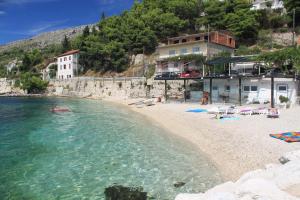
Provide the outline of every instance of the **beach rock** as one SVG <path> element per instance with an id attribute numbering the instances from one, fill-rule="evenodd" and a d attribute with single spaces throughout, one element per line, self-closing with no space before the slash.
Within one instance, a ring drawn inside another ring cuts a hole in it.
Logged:
<path id="1" fill-rule="evenodd" d="M 243 175 L 240 179 L 235 182 L 228 182 L 217 186 L 209 190 L 204 193 L 194 194 L 181 194 L 177 195 L 176 200 L 255 200 L 299 200 L 298 196 L 299 192 L 294 190 L 300 187 L 300 162 L 299 151 L 297 152 L 291 152 L 283 156 L 288 161 L 284 165 L 276 164 L 272 164 L 266 165 L 265 169 L 261 169 L 249 172 Z"/>
<path id="2" fill-rule="evenodd" d="M 176 182 L 174 185 L 175 188 L 178 188 L 183 186 L 187 183 L 181 182 Z"/>
<path id="3" fill-rule="evenodd" d="M 141 187 L 126 187 L 119 185 L 114 185 L 107 188 L 106 187 L 104 192 L 105 196 L 105 199 L 108 200 L 147 200 L 147 193 L 145 192 L 143 192 L 143 188 Z"/>
<path id="4" fill-rule="evenodd" d="M 289 152 L 284 155 L 279 159 L 280 163 L 284 164 L 292 160 L 300 160 L 300 150 L 296 151 Z"/>

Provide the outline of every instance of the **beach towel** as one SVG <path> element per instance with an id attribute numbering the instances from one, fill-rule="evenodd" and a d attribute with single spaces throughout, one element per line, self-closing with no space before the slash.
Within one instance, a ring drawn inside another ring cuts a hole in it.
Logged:
<path id="1" fill-rule="evenodd" d="M 288 133 L 274 134 L 270 134 L 271 137 L 282 140 L 289 143 L 294 142 L 300 142 L 300 132 L 286 132 Z"/>
<path id="2" fill-rule="evenodd" d="M 207 112 L 207 110 L 205 109 L 189 109 L 191 110 L 187 110 L 186 112 L 199 113 Z"/>
<path id="3" fill-rule="evenodd" d="M 221 118 L 220 121 L 231 121 L 240 120 L 240 118 L 236 117 L 224 117 L 226 118 Z"/>

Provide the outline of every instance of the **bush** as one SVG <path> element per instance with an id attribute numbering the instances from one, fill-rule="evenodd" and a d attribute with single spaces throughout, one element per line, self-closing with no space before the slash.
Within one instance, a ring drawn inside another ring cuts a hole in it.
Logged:
<path id="1" fill-rule="evenodd" d="M 22 90 L 27 90 L 28 93 L 34 94 L 39 93 L 43 93 L 46 89 L 48 85 L 48 82 L 42 80 L 41 78 L 34 75 L 28 72 L 27 73 L 21 74 L 20 82 Z"/>
<path id="2" fill-rule="evenodd" d="M 289 102 L 289 98 L 281 95 L 279 98 L 279 99 L 281 103 L 285 103 Z"/>

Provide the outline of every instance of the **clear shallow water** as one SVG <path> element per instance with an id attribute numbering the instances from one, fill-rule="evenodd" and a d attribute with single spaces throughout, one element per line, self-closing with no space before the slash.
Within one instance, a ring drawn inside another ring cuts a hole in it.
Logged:
<path id="1" fill-rule="evenodd" d="M 219 183 L 220 179 L 214 167 L 190 145 L 159 128 L 151 122 L 123 107 L 97 101 L 73 99 L 37 98 L 0 98 L 0 199 L 73 199 L 104 199 L 103 192 L 105 188 L 115 183 L 127 186 L 142 186 L 154 199 L 173 199 L 179 192 L 201 192 Z M 48 111 L 53 105 L 68 106 L 74 112 L 61 114 L 54 114 Z M 187 182 L 185 186 L 180 188 L 174 188 L 173 184 L 179 181 Z"/>

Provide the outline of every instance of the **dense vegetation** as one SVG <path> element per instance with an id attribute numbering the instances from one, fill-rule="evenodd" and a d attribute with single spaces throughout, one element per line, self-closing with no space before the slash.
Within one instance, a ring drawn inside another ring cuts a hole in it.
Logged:
<path id="1" fill-rule="evenodd" d="M 286 15 L 280 10 L 272 10 L 270 7 L 266 9 L 257 11 L 251 10 L 251 5 L 249 0 L 228 0 L 224 1 L 214 0 L 207 1 L 203 0 L 144 0 L 140 2 L 136 1 L 130 10 L 124 12 L 119 16 L 105 17 L 104 12 L 101 16 L 101 21 L 91 29 L 86 27 L 83 34 L 71 41 L 66 36 L 61 45 L 56 46 L 54 45 L 40 51 L 36 50 L 26 53 L 16 50 L 10 53 L 0 54 L 0 60 L 4 60 L 12 56 L 18 57 L 24 62 L 18 69 L 21 73 L 28 72 L 35 73 L 42 68 L 56 55 L 62 52 L 72 49 L 80 49 L 81 53 L 80 60 L 80 64 L 84 67 L 84 71 L 91 70 L 99 72 L 114 71 L 120 72 L 126 70 L 129 65 L 131 56 L 139 53 L 149 54 L 153 53 L 158 43 L 164 41 L 169 37 L 176 36 L 182 33 L 193 33 L 201 31 L 214 30 L 229 30 L 237 39 L 239 46 L 237 54 L 259 53 L 263 50 L 275 47 L 282 47 L 272 43 L 271 33 L 275 31 L 281 32 L 285 32 L 290 30 L 292 26 L 292 10 L 296 8 L 296 19 L 299 19 L 300 9 L 300 4 L 298 0 L 283 0 L 287 9 Z M 0 76 L 4 75 L 3 67 L 0 62 Z M 300 25 L 300 20 L 296 20 L 296 25 Z M 247 48 L 255 44 L 255 48 Z"/>

